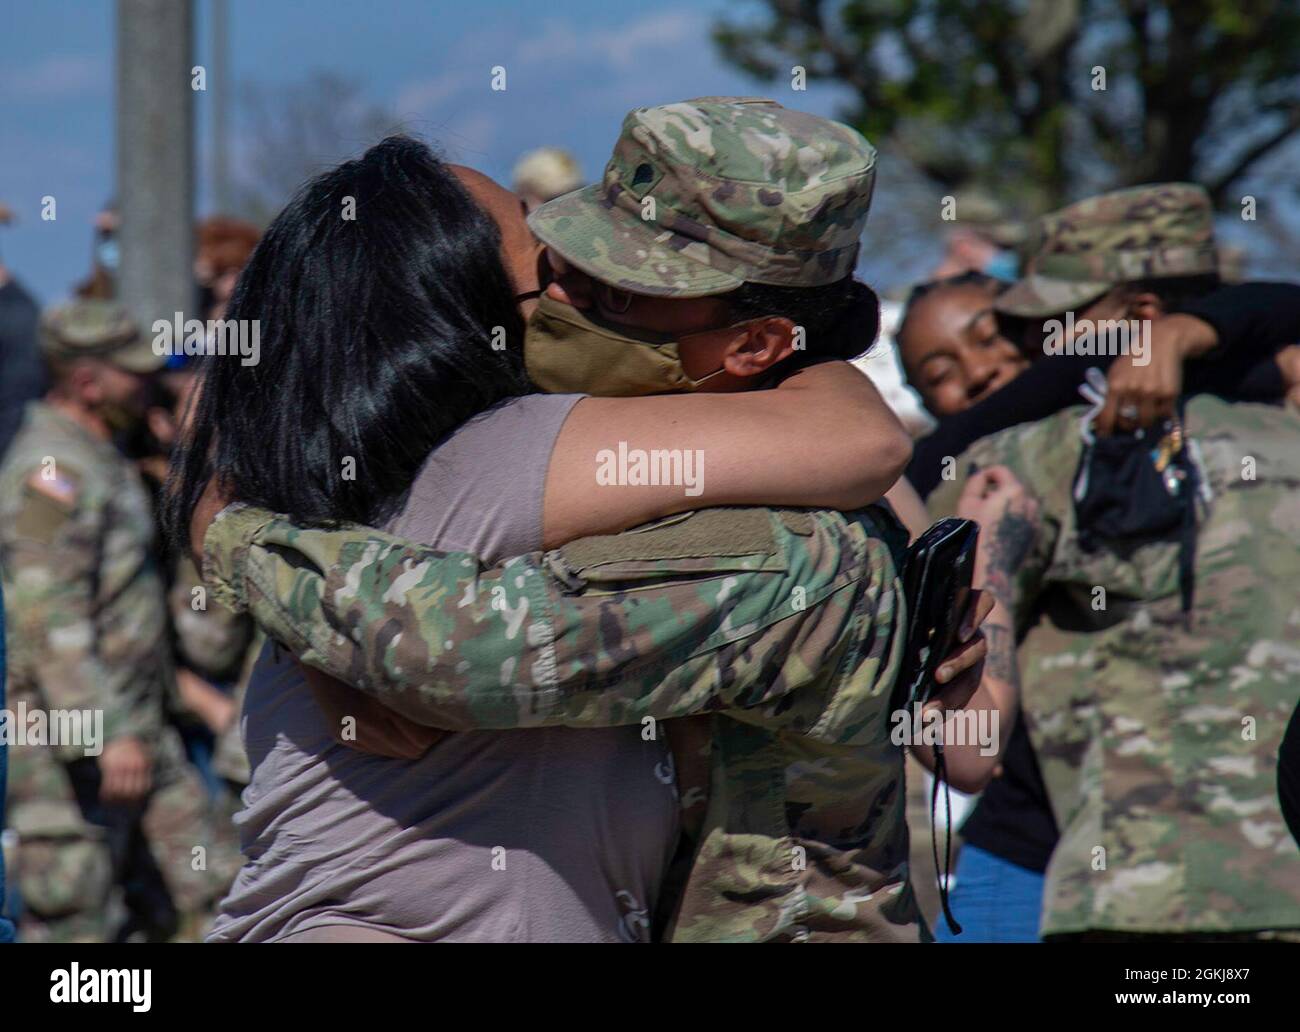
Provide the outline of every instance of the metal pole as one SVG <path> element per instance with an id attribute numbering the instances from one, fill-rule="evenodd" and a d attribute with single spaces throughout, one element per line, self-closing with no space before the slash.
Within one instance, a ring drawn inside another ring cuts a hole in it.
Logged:
<path id="1" fill-rule="evenodd" d="M 120 299 L 147 331 L 155 319 L 171 320 L 177 311 L 189 313 L 194 304 L 193 253 L 193 90 L 191 85 L 193 17 L 191 0 L 117 0 L 116 141 L 117 196 L 121 223 Z"/>
<path id="2" fill-rule="evenodd" d="M 228 72 L 228 0 L 211 0 L 212 20 L 212 59 L 208 87 L 211 98 L 212 112 L 211 139 L 214 201 L 216 213 L 229 215 L 233 213 L 227 145 L 227 104 L 229 97 Z"/>

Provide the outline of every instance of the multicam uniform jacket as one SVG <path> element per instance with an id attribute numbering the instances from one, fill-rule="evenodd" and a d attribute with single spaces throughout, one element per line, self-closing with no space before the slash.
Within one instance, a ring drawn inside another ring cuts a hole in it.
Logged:
<path id="1" fill-rule="evenodd" d="M 4 584 L 9 662 L 7 684 L 12 736 L 25 711 L 29 725 L 26 739 L 9 750 L 8 825 L 21 837 L 15 867 L 8 875 L 24 901 L 23 937 L 28 940 L 102 941 L 108 933 L 108 899 L 114 871 L 105 831 L 86 820 L 70 773 L 74 763 L 83 767 L 114 737 L 132 735 L 156 750 L 170 743 L 162 723 L 163 701 L 173 686 L 162 581 L 151 550 L 155 530 L 148 495 L 131 464 L 114 448 L 43 402 L 32 402 L 0 468 L 0 571 Z M 45 737 L 32 738 L 31 714 L 45 715 Z M 92 740 L 101 716 L 103 740 Z"/>
<path id="2" fill-rule="evenodd" d="M 440 553 L 366 528 L 300 529 L 262 510 L 232 507 L 217 519 L 207 534 L 204 572 L 218 599 L 251 613 L 266 632 L 307 662 L 360 688 L 415 721 L 449 729 L 638 724 L 700 713 L 713 713 L 708 815 L 670 937 L 678 941 L 767 941 L 800 939 L 917 940 L 925 934 L 907 878 L 902 753 L 889 739 L 888 713 L 905 631 L 897 567 L 906 536 L 888 512 L 873 508 L 850 518 L 825 512 L 731 509 L 685 514 L 623 535 L 591 538 L 485 569 L 473 555 Z"/>
<path id="3" fill-rule="evenodd" d="M 1212 498 L 1199 514 L 1194 604 L 1188 628 L 1180 605 L 1177 540 L 1151 540 L 1126 549 L 1106 544 L 1090 554 L 1080 546 L 1071 489 L 1082 450 L 1079 408 L 981 440 L 956 461 L 958 469 L 1006 464 L 1040 502 L 1043 527 L 1014 584 L 1024 714 L 1062 836 L 1048 870 L 1042 933 L 1091 931 L 1221 933 L 1300 928 L 1300 857 L 1279 813 L 1276 780 L 1278 743 L 1300 696 L 1300 423 L 1295 411 L 1197 396 L 1186 407 L 1186 431 L 1196 443 Z M 962 482 L 945 482 L 928 500 L 935 516 L 953 512 Z"/>

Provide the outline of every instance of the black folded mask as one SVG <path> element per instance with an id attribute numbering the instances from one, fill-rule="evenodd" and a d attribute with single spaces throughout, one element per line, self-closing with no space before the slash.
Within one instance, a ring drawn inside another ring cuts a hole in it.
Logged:
<path id="1" fill-rule="evenodd" d="M 1094 438 L 1086 444 L 1075 477 L 1074 503 L 1080 546 L 1089 553 L 1105 546 L 1132 547 L 1147 541 L 1177 536 L 1180 542 L 1180 586 L 1184 613 L 1192 607 L 1196 521 L 1196 498 L 1201 482 L 1179 419 L 1173 419 L 1149 431 Z"/>

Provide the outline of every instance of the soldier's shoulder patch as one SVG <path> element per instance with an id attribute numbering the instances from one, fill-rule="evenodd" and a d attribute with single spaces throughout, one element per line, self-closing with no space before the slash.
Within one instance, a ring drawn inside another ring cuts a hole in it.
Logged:
<path id="1" fill-rule="evenodd" d="M 82 485 L 80 476 L 74 471 L 61 466 L 35 468 L 24 480 L 24 496 L 15 527 L 18 536 L 46 544 L 52 543 L 63 525 L 75 511 L 81 495 Z"/>
<path id="2" fill-rule="evenodd" d="M 75 508 L 81 492 L 82 482 L 80 474 L 66 465 L 51 461 L 48 466 L 44 465 L 32 470 L 23 483 L 28 491 L 44 496 L 60 508 L 70 512 Z"/>

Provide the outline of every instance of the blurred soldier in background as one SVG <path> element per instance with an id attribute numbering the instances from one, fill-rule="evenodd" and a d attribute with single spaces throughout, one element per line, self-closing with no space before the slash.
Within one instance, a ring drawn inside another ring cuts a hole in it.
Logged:
<path id="1" fill-rule="evenodd" d="M 953 215 L 959 223 L 946 232 L 944 253 L 939 263 L 930 273 L 930 280 L 943 279 L 975 271 L 1006 281 L 1015 280 L 1019 261 L 1017 251 L 1025 244 L 1028 226 L 1008 211 L 1005 206 L 980 189 L 960 190 L 953 197 Z"/>
<path id="2" fill-rule="evenodd" d="M 524 200 L 527 210 L 531 211 L 543 203 L 577 189 L 583 185 L 581 171 L 574 157 L 566 150 L 554 147 L 543 147 L 526 153 L 517 163 L 513 171 L 513 190 Z"/>
<path id="3" fill-rule="evenodd" d="M 10 707 L 45 714 L 52 730 L 59 710 L 83 712 L 79 741 L 32 736 L 12 747 L 8 818 L 19 839 L 14 883 L 21 897 L 21 934 L 28 940 L 97 941 L 141 932 L 150 938 L 196 937 L 218 887 L 209 871 L 203 789 L 183 758 L 179 736 L 164 723 L 164 707 L 175 693 L 163 587 L 152 549 L 155 529 L 149 498 L 135 469 L 112 443 L 143 416 L 147 378 L 163 364 L 125 312 L 109 302 L 81 301 L 49 311 L 42 320 L 41 342 L 52 385 L 44 399 L 32 403 L 0 470 L 0 555 L 8 613 Z M 129 918 L 119 930 L 112 908 L 113 885 L 121 882 Z"/>

